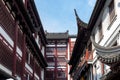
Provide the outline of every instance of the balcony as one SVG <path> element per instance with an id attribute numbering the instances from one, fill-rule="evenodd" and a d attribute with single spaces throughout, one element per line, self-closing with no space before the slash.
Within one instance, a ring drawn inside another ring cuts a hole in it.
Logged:
<path id="1" fill-rule="evenodd" d="M 53 62 L 49 62 L 48 65 L 48 67 L 54 67 L 55 65 L 55 63 Z"/>
<path id="2" fill-rule="evenodd" d="M 60 56 L 66 55 L 66 52 L 64 51 L 60 51 L 56 54 Z"/>
<path id="3" fill-rule="evenodd" d="M 66 67 L 66 62 L 57 62 L 57 66 L 60 67 Z"/>
<path id="4" fill-rule="evenodd" d="M 0 37 L 0 63 L 7 68 L 12 71 L 13 63 L 13 49 L 11 45 L 9 44 L 7 40 L 5 40 L 5 38 L 1 35 L 0 34 L 1 39 Z"/>
<path id="5" fill-rule="evenodd" d="M 46 55 L 49 56 L 55 55 L 55 53 L 53 52 L 46 52 Z"/>

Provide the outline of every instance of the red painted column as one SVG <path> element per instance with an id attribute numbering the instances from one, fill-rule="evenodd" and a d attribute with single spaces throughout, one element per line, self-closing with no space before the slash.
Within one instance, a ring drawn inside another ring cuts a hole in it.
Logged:
<path id="1" fill-rule="evenodd" d="M 26 54 L 26 36 L 24 32 L 23 34 L 23 41 L 22 54 L 22 72 L 21 79 L 24 80 L 25 80 L 25 75 L 24 77 L 25 73 L 25 66 Z M 25 7 L 27 10 L 27 0 L 25 0 Z"/>
<path id="2" fill-rule="evenodd" d="M 12 74 L 15 78 L 16 72 L 16 57 L 17 47 L 18 35 L 18 23 L 19 22 L 15 21 L 15 35 L 14 42 L 13 55 L 13 69 Z"/>
<path id="3" fill-rule="evenodd" d="M 55 80 L 57 80 L 57 40 L 55 43 Z"/>
<path id="4" fill-rule="evenodd" d="M 22 44 L 23 42 L 22 53 L 22 80 L 25 80 L 24 76 L 25 72 L 25 65 L 26 53 L 26 36 L 27 35 L 23 34 L 23 40 Z"/>
<path id="5" fill-rule="evenodd" d="M 86 49 L 85 60 L 87 61 L 89 56 L 88 49 Z"/>
<path id="6" fill-rule="evenodd" d="M 104 64 L 102 63 L 101 62 L 102 66 L 101 64 L 102 68 L 102 75 L 104 75 Z"/>

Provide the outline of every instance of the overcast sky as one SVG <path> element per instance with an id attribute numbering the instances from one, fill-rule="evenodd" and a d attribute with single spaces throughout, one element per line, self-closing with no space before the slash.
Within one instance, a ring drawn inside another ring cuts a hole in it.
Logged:
<path id="1" fill-rule="evenodd" d="M 77 32 L 77 27 L 76 20 L 74 12 L 74 9 L 76 9 L 79 16 L 81 20 L 82 20 L 87 23 L 88 23 L 93 9 L 95 4 L 96 0 L 34 0 L 36 4 L 36 6 L 38 10 L 39 15 L 43 26 L 44 30 L 47 30 L 47 32 L 67 32 L 65 31 L 69 30 L 69 33 L 72 34 L 76 34 Z"/>

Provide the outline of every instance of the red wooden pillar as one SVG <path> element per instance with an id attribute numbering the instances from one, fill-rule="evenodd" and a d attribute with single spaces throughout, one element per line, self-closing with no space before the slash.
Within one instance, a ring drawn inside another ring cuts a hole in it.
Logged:
<path id="1" fill-rule="evenodd" d="M 55 43 L 55 75 L 54 73 L 55 77 L 55 80 L 57 80 L 57 40 Z"/>
<path id="2" fill-rule="evenodd" d="M 102 63 L 101 62 L 102 66 L 101 64 L 102 68 L 102 75 L 104 75 L 104 64 Z"/>
<path id="3" fill-rule="evenodd" d="M 23 34 L 23 40 L 22 44 L 23 42 L 22 53 L 22 80 L 25 80 L 25 77 L 24 79 L 25 75 L 24 77 L 25 73 L 25 66 L 26 54 L 26 36 L 27 35 Z"/>
<path id="4" fill-rule="evenodd" d="M 15 21 L 15 35 L 14 42 L 13 55 L 13 69 L 12 74 L 15 78 L 16 72 L 16 57 L 17 47 L 18 35 L 18 23 L 19 22 Z"/>
<path id="5" fill-rule="evenodd" d="M 89 57 L 89 53 L 87 48 L 86 50 L 85 59 L 87 61 Z"/>
<path id="6" fill-rule="evenodd" d="M 26 36 L 24 32 L 23 34 L 23 41 L 22 54 L 22 70 L 21 79 L 24 80 L 25 80 L 25 75 L 24 77 L 25 73 L 25 66 L 26 54 Z M 27 0 L 25 0 L 25 7 L 27 10 Z"/>

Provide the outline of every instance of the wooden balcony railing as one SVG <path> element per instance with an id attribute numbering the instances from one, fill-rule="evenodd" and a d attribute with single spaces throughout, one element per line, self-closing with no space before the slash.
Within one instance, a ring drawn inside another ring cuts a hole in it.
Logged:
<path id="1" fill-rule="evenodd" d="M 65 67 L 67 63 L 65 62 L 57 62 L 57 66 L 60 67 Z"/>
<path id="2" fill-rule="evenodd" d="M 13 49 L 11 45 L 6 41 L 2 35 L 0 35 L 1 39 L 0 40 L 0 63 L 10 70 L 12 71 L 13 63 Z"/>
<path id="3" fill-rule="evenodd" d="M 48 67 L 54 67 L 55 65 L 55 63 L 53 62 L 49 62 L 48 65 Z"/>
<path id="4" fill-rule="evenodd" d="M 0 20 L 2 24 L 3 25 L 5 25 L 1 27 L 8 33 L 6 34 L 10 34 L 9 35 L 13 41 L 14 39 L 15 27 L 14 23 L 15 25 L 14 21 L 10 15 L 9 17 L 10 14 L 6 12 L 6 10 L 1 8 L 0 13 L 0 19 L 2 20 Z M 5 13 L 5 14 L 4 15 L 4 13 Z"/>
<path id="5" fill-rule="evenodd" d="M 16 65 L 16 71 L 17 75 L 21 76 L 22 72 L 21 68 L 22 70 L 22 61 L 17 58 Z"/>
<path id="6" fill-rule="evenodd" d="M 56 55 L 61 55 L 59 56 L 63 55 L 67 55 L 66 54 L 65 50 L 64 52 L 60 51 L 56 53 L 58 54 Z"/>
<path id="7" fill-rule="evenodd" d="M 40 68 L 38 64 L 36 62 L 35 65 L 35 71 L 38 76 L 40 75 Z"/>
<path id="8" fill-rule="evenodd" d="M 22 47 L 23 37 L 22 31 L 21 33 L 20 29 L 18 29 L 18 40 L 17 38 L 18 42 L 18 46 L 22 51 Z"/>
<path id="9" fill-rule="evenodd" d="M 45 52 L 47 53 L 45 54 L 50 56 L 51 55 L 55 55 L 55 53 L 53 52 Z"/>

